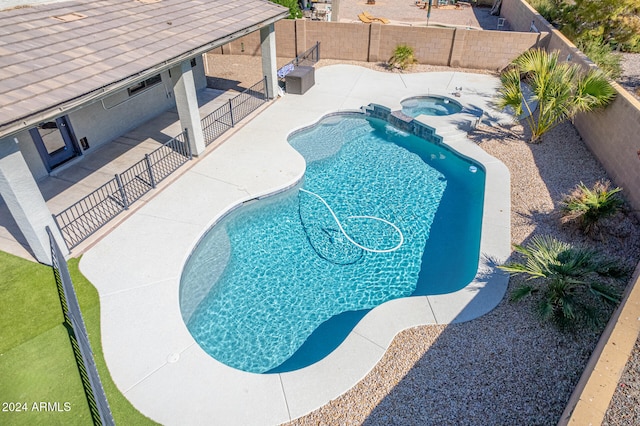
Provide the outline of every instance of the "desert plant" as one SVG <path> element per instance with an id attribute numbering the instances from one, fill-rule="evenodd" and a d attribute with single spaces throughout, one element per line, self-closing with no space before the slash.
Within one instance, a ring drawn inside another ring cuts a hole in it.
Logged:
<path id="1" fill-rule="evenodd" d="M 542 135 L 556 126 L 582 112 L 587 112 L 607 106 L 614 98 L 616 93 L 604 74 L 598 70 L 593 70 L 583 73 L 578 65 L 559 61 L 559 52 L 550 53 L 540 49 L 534 49 L 523 53 L 513 61 L 511 65 L 501 76 L 502 86 L 499 91 L 499 104 L 501 108 L 511 107 L 516 119 L 523 117 L 531 131 L 530 143 L 539 142 Z M 532 93 L 531 99 L 525 98 L 522 86 L 523 82 L 530 86 Z M 533 102 L 537 102 L 534 115 Z"/>
<path id="2" fill-rule="evenodd" d="M 618 79 L 622 74 L 622 54 L 612 52 L 610 45 L 603 42 L 602 38 L 581 38 L 577 40 L 577 45 L 581 51 L 595 63 L 610 79 Z"/>
<path id="3" fill-rule="evenodd" d="M 622 190 L 619 186 L 610 190 L 610 182 L 599 181 L 594 185 L 593 189 L 589 189 L 584 183 L 580 182 L 570 194 L 564 197 L 561 203 L 562 223 L 576 223 L 586 234 L 592 234 L 599 230 L 599 226 L 602 220 L 615 214 L 620 211 L 623 205 L 623 201 L 617 194 Z"/>
<path id="4" fill-rule="evenodd" d="M 566 4 L 563 0 L 528 0 L 528 3 L 549 22 L 553 24 L 554 26 L 559 27 L 562 25 L 562 22 L 565 15 L 564 11 Z"/>
<path id="5" fill-rule="evenodd" d="M 526 246 L 515 245 L 514 250 L 525 257 L 525 263 L 511 262 L 499 267 L 513 275 L 523 274 L 529 276 L 529 280 L 536 283 L 522 285 L 514 290 L 511 295 L 511 301 L 519 301 L 528 296 L 538 294 L 542 296 L 536 308 L 542 319 L 550 320 L 556 325 L 563 329 L 574 326 L 583 321 L 593 325 L 600 322 L 600 306 L 593 303 L 599 301 L 614 304 L 619 302 L 619 294 L 604 281 L 610 278 L 619 279 L 625 277 L 626 271 L 617 261 L 606 259 L 591 249 L 573 246 L 549 236 L 534 236 Z"/>
<path id="6" fill-rule="evenodd" d="M 388 61 L 388 66 L 392 68 L 396 68 L 404 70 L 418 61 L 415 58 L 413 48 L 407 45 L 398 45 L 395 50 L 394 53 Z"/>
<path id="7" fill-rule="evenodd" d="M 572 40 L 595 38 L 599 38 L 612 47 L 628 51 L 636 51 L 640 37 L 640 3 L 636 0 L 573 0 L 565 2 L 567 6 L 563 10 L 565 24 L 561 27 L 561 31 Z"/>

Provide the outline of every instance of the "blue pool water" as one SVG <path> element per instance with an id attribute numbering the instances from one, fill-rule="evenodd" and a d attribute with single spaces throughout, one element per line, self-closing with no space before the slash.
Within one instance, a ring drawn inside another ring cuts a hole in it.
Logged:
<path id="1" fill-rule="evenodd" d="M 432 96 L 420 96 L 409 98 L 401 103 L 403 113 L 411 117 L 416 117 L 421 114 L 435 116 L 441 116 L 454 114 L 460 112 L 463 108 L 461 104 L 454 100 L 446 97 Z"/>
<path id="2" fill-rule="evenodd" d="M 472 280 L 477 268 L 484 181 L 484 173 L 478 165 L 463 159 L 445 148 L 392 128 L 383 121 L 352 114 L 326 117 L 318 125 L 292 136 L 289 143 L 305 157 L 307 165 L 304 181 L 296 187 L 275 196 L 246 204 L 217 223 L 202 239 L 185 266 L 181 282 L 181 310 L 189 330 L 203 349 L 217 360 L 235 368 L 256 373 L 296 370 L 317 361 L 332 351 L 369 309 L 395 298 L 419 295 L 448 293 L 462 288 Z"/>

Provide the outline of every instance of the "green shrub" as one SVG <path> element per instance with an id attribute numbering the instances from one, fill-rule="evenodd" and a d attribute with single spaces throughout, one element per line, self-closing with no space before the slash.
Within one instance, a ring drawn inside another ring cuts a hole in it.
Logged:
<path id="1" fill-rule="evenodd" d="M 407 45 L 398 45 L 395 50 L 394 53 L 388 61 L 388 66 L 391 68 L 395 68 L 404 70 L 418 61 L 415 58 L 413 48 Z"/>
<path id="2" fill-rule="evenodd" d="M 528 0 L 528 3 L 550 23 L 557 27 L 561 26 L 564 16 L 564 2 L 561 0 Z"/>
<path id="3" fill-rule="evenodd" d="M 521 285 L 511 293 L 511 301 L 519 301 L 528 296 L 537 295 L 541 296 L 536 309 L 541 318 L 549 321 L 563 329 L 573 328 L 580 323 L 595 325 L 602 323 L 602 305 L 595 302 L 615 304 L 620 300 L 619 294 L 609 286 L 608 279 L 622 279 L 628 273 L 617 261 L 605 258 L 591 249 L 573 246 L 549 236 L 534 236 L 526 246 L 515 245 L 514 250 L 525 257 L 524 263 L 511 262 L 499 267 L 513 275 L 525 274 L 532 284 Z"/>
<path id="4" fill-rule="evenodd" d="M 623 201 L 617 194 L 623 189 L 617 187 L 610 190 L 610 182 L 604 182 L 600 181 L 595 184 L 593 189 L 589 189 L 582 181 L 573 191 L 562 200 L 561 205 L 562 223 L 576 223 L 586 234 L 593 234 L 599 230 L 602 220 L 606 218 L 614 215 L 622 209 Z"/>
<path id="5" fill-rule="evenodd" d="M 610 45 L 604 43 L 602 38 L 582 38 L 577 41 L 577 47 L 595 63 L 610 79 L 618 79 L 622 74 L 622 55 L 613 52 Z"/>
<path id="6" fill-rule="evenodd" d="M 297 0 L 269 0 L 272 2 L 283 6 L 289 8 L 290 13 L 287 19 L 297 19 L 302 17 L 302 12 L 298 3 Z"/>

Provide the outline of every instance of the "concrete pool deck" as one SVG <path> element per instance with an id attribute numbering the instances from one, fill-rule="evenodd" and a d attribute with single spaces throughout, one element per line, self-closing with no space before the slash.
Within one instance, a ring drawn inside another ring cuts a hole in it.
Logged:
<path id="1" fill-rule="evenodd" d="M 316 70 L 316 84 L 303 96 L 287 95 L 275 102 L 221 145 L 200 159 L 174 182 L 129 217 L 107 236 L 86 252 L 80 263 L 81 270 L 97 289 L 100 295 L 102 343 L 107 365 L 116 384 L 137 409 L 154 420 L 164 424 L 194 424 L 209 423 L 255 425 L 279 424 L 301 416 L 325 404 L 352 387 L 370 371 L 383 355 L 395 335 L 403 329 L 424 324 L 443 324 L 471 320 L 493 309 L 504 295 L 509 277 L 492 267 L 492 263 L 505 261 L 510 253 L 510 190 L 508 168 L 464 137 L 464 130 L 474 116 L 419 117 L 420 121 L 436 127 L 446 143 L 462 154 L 481 163 L 487 171 L 479 272 L 475 280 L 462 290 L 446 295 L 414 297 L 390 301 L 370 311 L 337 349 L 316 364 L 293 372 L 263 375 L 244 372 L 223 365 L 206 354 L 193 339 L 182 320 L 179 303 L 179 286 L 182 269 L 191 251 L 208 228 L 234 206 L 295 184 L 304 175 L 305 161 L 287 142 L 287 135 L 292 131 L 312 124 L 328 113 L 343 110 L 355 110 L 374 102 L 399 111 L 401 100 L 411 96 L 436 94 L 450 96 L 457 86 L 463 89 L 457 100 L 470 109 L 485 111 L 483 122 L 510 120 L 508 116 L 497 112 L 491 104 L 500 82 L 493 76 L 452 72 L 405 74 L 382 73 L 351 65 L 336 65 Z"/>

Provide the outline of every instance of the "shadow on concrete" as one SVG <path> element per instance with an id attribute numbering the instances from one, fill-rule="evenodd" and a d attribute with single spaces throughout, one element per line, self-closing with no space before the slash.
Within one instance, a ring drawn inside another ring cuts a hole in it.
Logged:
<path id="1" fill-rule="evenodd" d="M 237 80 L 228 79 L 224 78 L 217 77 L 207 76 L 207 87 L 213 89 L 227 91 L 231 90 L 239 93 L 247 89 L 248 89 L 248 85 Z"/>

